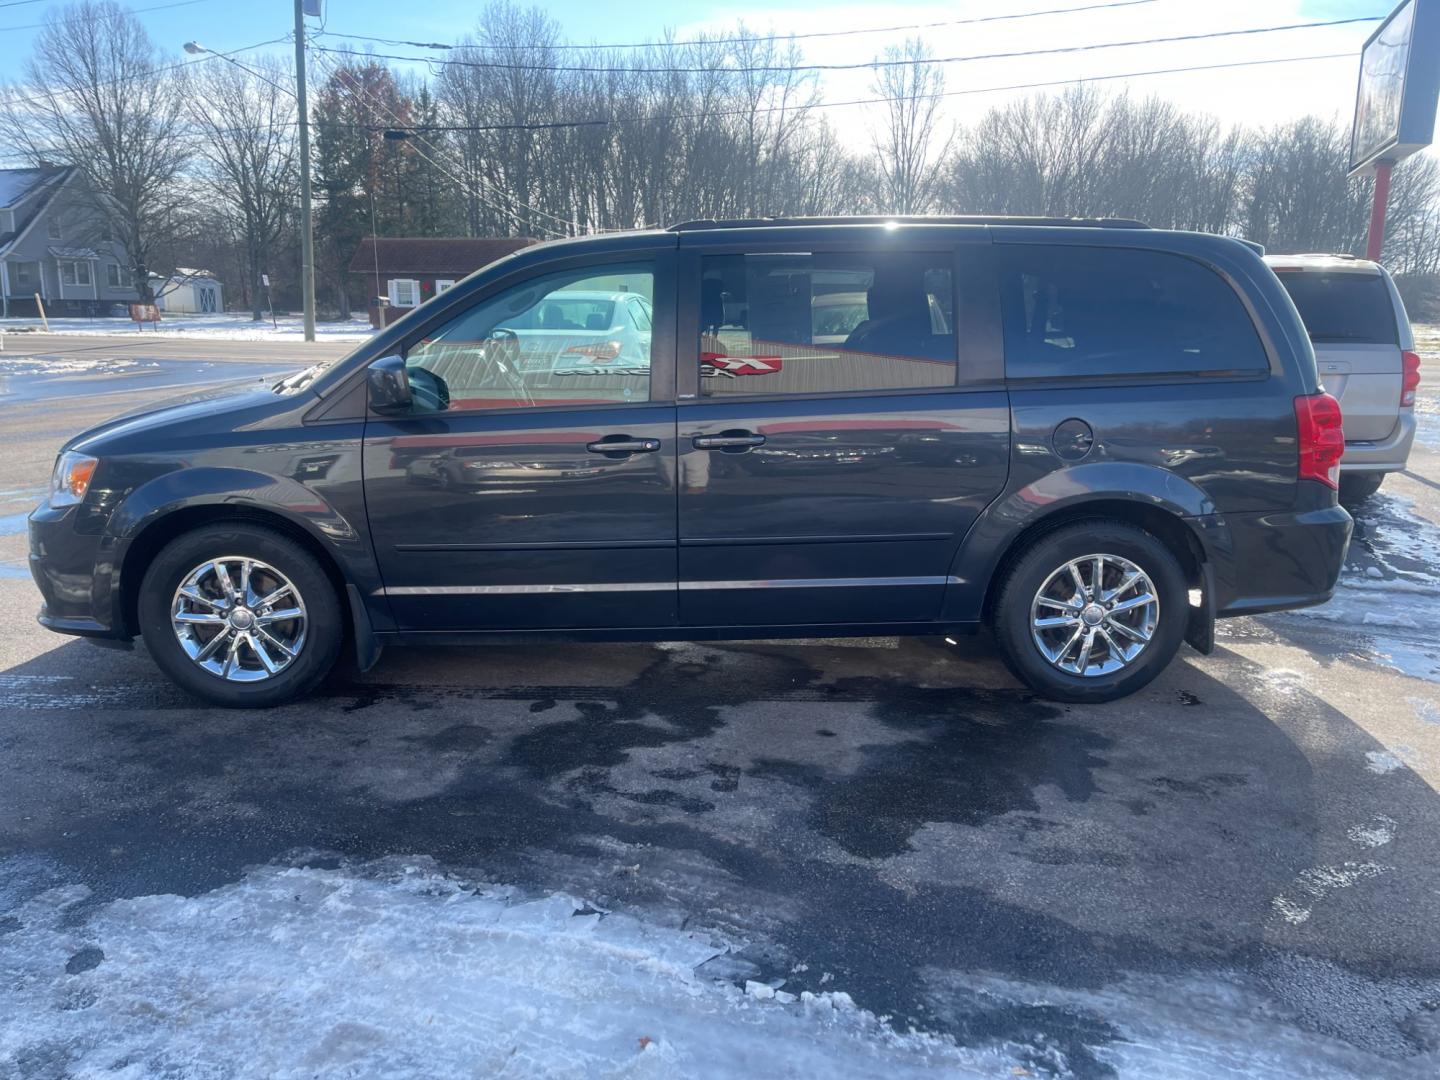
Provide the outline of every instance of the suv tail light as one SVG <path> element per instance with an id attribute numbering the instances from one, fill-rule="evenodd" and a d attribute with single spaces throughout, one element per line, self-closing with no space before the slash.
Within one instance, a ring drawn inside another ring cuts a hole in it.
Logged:
<path id="1" fill-rule="evenodd" d="M 1337 489 L 1339 485 L 1339 466 L 1345 447 L 1340 404 L 1332 395 L 1323 393 L 1295 397 L 1294 403 L 1297 425 L 1299 456 L 1299 479 L 1315 480 Z"/>
<path id="2" fill-rule="evenodd" d="M 1416 391 L 1420 383 L 1420 357 L 1416 352 L 1406 351 L 1402 353 L 1402 388 L 1400 400 L 1400 406 L 1405 407 L 1414 406 L 1416 399 Z"/>

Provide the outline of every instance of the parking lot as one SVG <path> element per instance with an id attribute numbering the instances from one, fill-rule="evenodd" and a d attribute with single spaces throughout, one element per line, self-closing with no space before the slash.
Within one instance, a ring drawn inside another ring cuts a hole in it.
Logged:
<path id="1" fill-rule="evenodd" d="M 483 649 L 392 650 L 365 676 L 342 670 L 310 701 L 256 713 L 201 708 L 162 678 L 143 651 L 109 651 L 41 631 L 26 563 L 25 520 L 66 437 L 105 417 L 210 381 L 283 372 L 347 348 L 260 344 L 12 337 L 0 357 L 5 448 L 0 458 L 0 1076 L 203 1074 L 221 1062 L 249 1075 L 704 1075 L 752 1068 L 770 1075 L 1421 1076 L 1440 1068 L 1440 487 L 1440 330 L 1425 330 L 1420 436 L 1409 464 L 1361 513 L 1338 597 L 1323 609 L 1222 622 L 1214 656 L 1188 651 L 1140 695 L 1107 706 L 1053 706 L 1018 687 L 985 639 L 491 646 Z"/>

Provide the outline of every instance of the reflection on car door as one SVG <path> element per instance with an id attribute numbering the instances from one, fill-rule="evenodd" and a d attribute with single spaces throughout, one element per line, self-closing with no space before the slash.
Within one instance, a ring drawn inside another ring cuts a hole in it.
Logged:
<path id="1" fill-rule="evenodd" d="M 535 350 L 557 335 L 527 331 L 541 302 L 558 294 L 625 285 L 648 296 L 659 290 L 658 315 L 673 319 L 673 259 L 666 252 L 617 266 L 595 265 L 517 284 L 474 305 L 409 345 L 406 366 L 444 378 L 451 403 L 446 409 L 367 419 L 364 456 L 366 497 L 373 539 L 391 609 L 401 629 L 442 631 L 670 626 L 676 619 L 675 425 L 672 391 L 651 375 L 673 371 L 673 335 L 655 334 L 672 359 L 613 367 L 599 362 L 595 374 L 566 374 L 588 365 L 589 357 L 573 352 L 562 365 Z"/>
<path id="2" fill-rule="evenodd" d="M 952 555 L 976 516 L 1002 489 L 1008 469 L 1008 405 L 998 374 L 1002 363 L 982 267 L 950 248 L 914 253 L 863 251 L 806 254 L 699 254 L 698 316 L 685 320 L 685 365 L 693 365 L 695 397 L 679 404 L 681 625 L 794 625 L 925 621 L 938 618 Z"/>

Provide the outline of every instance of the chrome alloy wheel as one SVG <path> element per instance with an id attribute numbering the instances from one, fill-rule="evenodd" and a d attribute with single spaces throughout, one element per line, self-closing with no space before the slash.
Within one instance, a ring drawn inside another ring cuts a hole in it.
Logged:
<path id="1" fill-rule="evenodd" d="M 258 682 L 272 677 L 286 669 L 299 654 L 305 643 L 307 619 L 303 598 L 293 584 L 273 566 L 246 556 L 224 556 L 204 562 L 187 574 L 174 594 L 171 611 L 172 625 L 181 647 L 195 664 L 216 677 L 235 682 Z"/>
<path id="2" fill-rule="evenodd" d="M 1031 610 L 1032 635 L 1035 645 L 1052 666 L 1068 674 L 1089 677 L 1105 676 L 1131 665 L 1146 648 L 1158 625 L 1160 610 L 1157 590 L 1148 575 L 1131 561 L 1111 554 L 1093 554 L 1071 560 L 1053 572 L 1036 593 Z"/>

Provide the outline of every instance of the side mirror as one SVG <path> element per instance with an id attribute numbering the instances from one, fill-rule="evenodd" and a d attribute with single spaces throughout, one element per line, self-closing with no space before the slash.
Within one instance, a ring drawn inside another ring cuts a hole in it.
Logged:
<path id="1" fill-rule="evenodd" d="M 412 407 L 413 401 L 404 359 L 398 355 L 388 355 L 375 361 L 369 366 L 367 377 L 369 408 L 376 413 L 389 414 L 407 411 Z"/>

